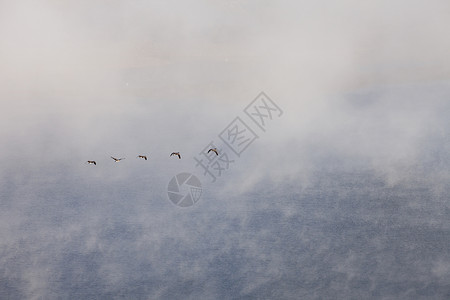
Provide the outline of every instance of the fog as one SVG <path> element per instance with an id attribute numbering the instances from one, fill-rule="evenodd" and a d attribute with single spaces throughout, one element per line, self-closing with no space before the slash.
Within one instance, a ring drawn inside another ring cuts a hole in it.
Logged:
<path id="1" fill-rule="evenodd" d="M 260 1 L 6 1 L 0 1 L 0 177 L 0 298 L 14 299 L 131 299 L 248 299 L 349 298 L 443 299 L 450 296 L 449 200 L 450 59 L 450 5 L 445 1 Z M 188 208 L 177 207 L 167 198 L 167 183 L 179 172 L 192 172 L 202 181 L 203 193 L 199 202 Z M 240 156 L 235 156 L 218 136 L 238 116 L 259 136 Z M 212 141 L 234 161 L 213 183 L 193 159 Z M 263 132 L 243 111 L 263 91 L 284 111 L 271 120 Z M 172 151 L 181 151 L 182 160 L 168 156 Z M 139 154 L 149 155 L 149 161 L 137 160 Z M 127 158 L 115 164 L 109 156 Z M 86 160 L 96 160 L 97 166 L 87 165 Z"/>

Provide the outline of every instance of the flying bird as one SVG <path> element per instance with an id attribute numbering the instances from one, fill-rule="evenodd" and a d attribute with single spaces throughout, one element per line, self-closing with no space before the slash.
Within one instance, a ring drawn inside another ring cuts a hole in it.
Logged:
<path id="1" fill-rule="evenodd" d="M 143 155 L 138 155 L 137 158 L 141 158 L 145 160 L 147 160 L 147 156 Z"/>
<path id="2" fill-rule="evenodd" d="M 116 158 L 111 156 L 112 159 L 116 162 L 118 162 L 126 158 Z"/>
<path id="3" fill-rule="evenodd" d="M 89 160 L 88 159 L 87 164 L 92 164 L 96 165 L 96 161 L 93 161 Z"/>
<path id="4" fill-rule="evenodd" d="M 217 156 L 218 154 L 218 152 L 217 148 L 211 148 L 213 149 L 209 149 L 207 153 L 210 153 L 212 150 Z"/>
<path id="5" fill-rule="evenodd" d="M 179 159 L 181 159 L 181 156 L 179 152 L 173 152 L 169 155 L 172 156 L 174 155 L 178 156 Z"/>

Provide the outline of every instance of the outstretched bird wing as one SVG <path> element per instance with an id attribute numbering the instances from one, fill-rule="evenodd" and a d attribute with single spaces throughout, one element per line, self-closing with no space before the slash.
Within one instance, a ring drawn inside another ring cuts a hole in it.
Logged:
<path id="1" fill-rule="evenodd" d="M 216 148 L 211 148 L 213 149 L 209 149 L 207 153 L 211 152 L 212 150 L 217 156 L 218 154 L 218 150 L 217 152 Z"/>

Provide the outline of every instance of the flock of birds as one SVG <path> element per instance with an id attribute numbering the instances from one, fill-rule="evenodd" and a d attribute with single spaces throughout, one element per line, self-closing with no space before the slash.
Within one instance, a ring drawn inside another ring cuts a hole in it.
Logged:
<path id="1" fill-rule="evenodd" d="M 174 156 L 178 156 L 179 159 L 181 159 L 181 155 L 180 152 L 172 152 L 170 155 L 170 157 Z M 207 153 L 214 152 L 217 156 L 218 154 L 218 152 L 217 148 L 210 148 Z M 110 157 L 116 162 L 121 162 L 119 161 L 126 159 L 124 158 L 116 158 L 112 156 Z M 146 160 L 148 159 L 146 155 L 139 155 L 135 158 L 138 158 Z M 87 163 L 87 164 L 91 164 L 95 165 L 97 164 L 96 161 L 92 160 L 88 160 Z"/>

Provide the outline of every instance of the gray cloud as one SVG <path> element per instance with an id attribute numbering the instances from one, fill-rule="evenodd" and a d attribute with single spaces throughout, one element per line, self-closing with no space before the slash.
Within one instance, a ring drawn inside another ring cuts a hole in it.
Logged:
<path id="1" fill-rule="evenodd" d="M 399 299 L 424 298 L 443 299 L 449 296 L 448 200 L 449 188 L 449 62 L 449 5 L 444 1 L 379 1 L 370 4 L 359 1 L 279 1 L 164 1 L 104 2 L 4 1 L 0 4 L 0 82 L 0 148 L 0 296 L 11 299 L 62 299 L 73 298 L 104 299 L 200 299 L 394 298 Z M 282 117 L 271 122 L 266 133 L 254 127 L 260 138 L 213 184 L 195 166 L 193 157 L 226 127 L 262 89 L 285 111 Z M 195 172 L 204 184 L 203 198 L 191 209 L 178 209 L 166 197 L 166 186 L 172 176 L 183 171 Z M 169 159 L 171 151 L 181 151 L 183 160 Z M 126 156 L 123 162 L 115 164 L 108 156 Z M 147 162 L 134 158 L 139 154 L 150 155 Z M 95 158 L 97 166 L 83 164 Z"/>

